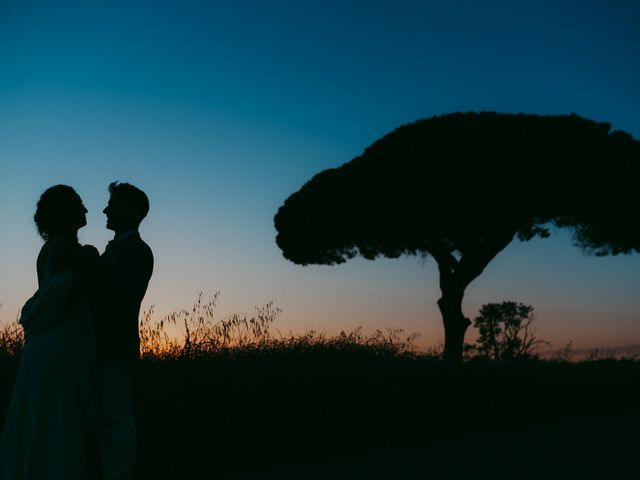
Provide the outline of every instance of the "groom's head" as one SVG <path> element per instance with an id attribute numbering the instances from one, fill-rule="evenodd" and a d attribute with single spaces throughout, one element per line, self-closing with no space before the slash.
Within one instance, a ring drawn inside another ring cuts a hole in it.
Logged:
<path id="1" fill-rule="evenodd" d="M 126 183 L 112 182 L 109 186 L 110 198 L 107 207 L 102 211 L 107 217 L 107 223 L 106 228 L 112 230 L 116 233 L 138 228 L 141 222 L 147 214 L 149 209 L 149 203 L 147 195 L 141 190 L 130 184 Z"/>

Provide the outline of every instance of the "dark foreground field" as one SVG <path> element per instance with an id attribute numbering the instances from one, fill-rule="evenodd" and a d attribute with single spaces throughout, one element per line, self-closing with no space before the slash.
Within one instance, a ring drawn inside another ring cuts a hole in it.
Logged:
<path id="1" fill-rule="evenodd" d="M 456 369 L 445 368 L 434 357 L 399 354 L 365 347 L 344 345 L 339 348 L 273 349 L 229 351 L 197 358 L 142 361 L 137 372 L 135 402 L 140 440 L 138 474 L 139 479 L 434 478 L 639 478 L 636 459 L 640 456 L 640 362 L 628 360 L 604 360 L 576 363 L 532 360 L 507 366 L 476 360 Z M 0 359 L 0 415 L 4 416 L 16 363 L 14 358 Z"/>
<path id="2" fill-rule="evenodd" d="M 303 478 L 309 480 L 331 479 L 338 480 L 421 479 L 456 480 L 474 480 L 605 479 L 640 479 L 640 438 L 640 412 L 627 412 L 584 416 L 530 425 L 515 426 L 498 431 L 463 433 L 441 440 L 435 440 L 416 445 L 375 449 L 360 454 L 299 462 L 258 471 L 224 476 L 228 480 L 291 480 Z"/>
<path id="3" fill-rule="evenodd" d="M 141 436 L 141 472 L 156 478 L 213 478 L 217 475 L 255 472 L 245 478 L 278 478 L 290 470 L 292 477 L 316 474 L 316 478 L 334 478 L 342 473 L 343 478 L 370 478 L 373 471 L 381 478 L 398 468 L 396 478 L 431 471 L 435 474 L 417 478 L 457 478 L 489 472 L 516 470 L 539 472 L 547 464 L 560 471 L 546 473 L 546 477 L 566 470 L 595 472 L 582 460 L 596 458 L 587 451 L 614 452 L 630 460 L 633 448 L 640 454 L 640 430 L 629 431 L 625 418 L 636 418 L 640 403 L 640 363 L 610 360 L 576 364 L 548 362 L 532 362 L 504 366 L 475 362 L 453 372 L 429 358 L 383 356 L 361 349 L 347 351 L 274 352 L 271 356 L 246 354 L 235 357 L 203 359 L 194 363 L 149 364 L 141 366 L 139 409 Z M 632 463 L 610 458 L 612 468 L 627 469 Z M 583 445 L 596 435 L 599 444 Z M 299 464 L 291 470 L 280 468 L 286 464 Z M 614 447 L 621 442 L 627 449 Z"/>

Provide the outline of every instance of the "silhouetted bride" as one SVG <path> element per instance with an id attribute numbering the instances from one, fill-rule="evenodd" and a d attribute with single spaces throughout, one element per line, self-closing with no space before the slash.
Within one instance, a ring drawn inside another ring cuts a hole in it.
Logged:
<path id="1" fill-rule="evenodd" d="M 89 370 L 94 357 L 94 340 L 86 295 L 83 286 L 84 271 L 99 255 L 93 246 L 79 246 L 76 232 L 86 224 L 86 210 L 79 195 L 69 186 L 57 185 L 48 189 L 41 195 L 34 218 L 40 236 L 45 240 L 37 259 L 38 290 L 23 307 L 20 320 L 25 334 L 25 343 L 3 433 L 0 439 L 0 480 L 26 479 L 71 480 L 87 478 L 86 444 L 91 412 Z"/>

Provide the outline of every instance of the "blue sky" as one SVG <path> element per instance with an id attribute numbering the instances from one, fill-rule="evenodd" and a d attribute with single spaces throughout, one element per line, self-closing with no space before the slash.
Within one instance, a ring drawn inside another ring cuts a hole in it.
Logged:
<path id="1" fill-rule="evenodd" d="M 153 207 L 141 230 L 156 255 L 156 270 L 143 308 L 153 303 L 160 314 L 191 304 L 199 292 L 222 291 L 219 314 L 248 310 L 271 299 L 284 310 L 279 328 L 301 332 L 310 327 L 330 332 L 363 324 L 366 330 L 387 326 L 421 332 L 424 345 L 439 342 L 442 334 L 437 307 L 437 272 L 432 261 L 409 258 L 371 262 L 358 259 L 338 267 L 301 267 L 285 262 L 275 244 L 272 218 L 284 199 L 320 170 L 347 162 L 382 135 L 404 123 L 452 111 L 483 110 L 538 113 L 578 113 L 640 137 L 640 4 L 632 1 L 452 1 L 448 2 L 370 1 L 289 1 L 1 2 L 0 7 L 0 243 L 0 318 L 10 320 L 35 287 L 35 258 L 41 243 L 31 221 L 37 197 L 48 186 L 63 182 L 76 187 L 91 213 L 79 239 L 102 249 L 110 237 L 102 215 L 110 180 L 134 182 L 148 193 Z M 584 347 L 640 343 L 640 255 L 614 258 L 587 258 L 571 245 L 570 235 L 560 231 L 554 238 L 510 245 L 469 288 L 464 309 L 470 317 L 486 301 L 517 300 L 536 306 L 540 336 L 560 347 L 570 340 Z"/>

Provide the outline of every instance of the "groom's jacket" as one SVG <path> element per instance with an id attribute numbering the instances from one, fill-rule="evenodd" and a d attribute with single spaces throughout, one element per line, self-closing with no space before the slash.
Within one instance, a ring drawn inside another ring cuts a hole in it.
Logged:
<path id="1" fill-rule="evenodd" d="M 100 358 L 135 361 L 139 358 L 139 347 L 140 343 L 138 325 L 140 308 L 153 270 L 153 257 L 151 249 L 140 237 L 139 232 L 131 232 L 127 237 L 120 240 L 115 239 L 110 242 L 98 263 L 91 287 L 91 304 L 95 327 L 97 356 Z"/>

